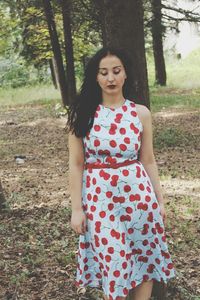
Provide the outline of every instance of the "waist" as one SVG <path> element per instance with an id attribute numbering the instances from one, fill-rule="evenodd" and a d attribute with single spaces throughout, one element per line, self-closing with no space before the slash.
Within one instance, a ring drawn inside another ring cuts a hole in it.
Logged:
<path id="1" fill-rule="evenodd" d="M 118 168 L 122 166 L 126 166 L 134 163 L 139 163 L 139 161 L 135 159 L 133 160 L 126 160 L 122 162 L 116 163 L 110 163 L 108 164 L 99 162 L 91 163 L 85 163 L 84 168 L 84 169 L 95 168 L 95 169 L 98 168 Z"/>

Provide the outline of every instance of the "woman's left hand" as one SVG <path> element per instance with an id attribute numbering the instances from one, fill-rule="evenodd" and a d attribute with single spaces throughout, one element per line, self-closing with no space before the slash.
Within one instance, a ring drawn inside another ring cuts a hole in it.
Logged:
<path id="1" fill-rule="evenodd" d="M 164 203 L 159 203 L 160 209 L 160 213 L 162 217 L 164 224 L 165 226 L 166 224 L 166 214 L 165 210 Z"/>

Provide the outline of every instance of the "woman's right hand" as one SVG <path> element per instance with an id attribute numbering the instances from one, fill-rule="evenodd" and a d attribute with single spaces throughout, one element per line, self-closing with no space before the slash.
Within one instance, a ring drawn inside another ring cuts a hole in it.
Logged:
<path id="1" fill-rule="evenodd" d="M 84 235 L 86 231 L 86 215 L 83 210 L 84 209 L 79 209 L 81 210 L 74 210 L 72 211 L 71 220 L 71 226 L 74 231 L 79 234 Z"/>

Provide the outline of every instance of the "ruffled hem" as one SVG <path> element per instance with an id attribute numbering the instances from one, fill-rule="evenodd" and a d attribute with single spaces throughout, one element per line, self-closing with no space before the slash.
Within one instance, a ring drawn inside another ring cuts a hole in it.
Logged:
<path id="1" fill-rule="evenodd" d="M 87 282 L 81 284 L 80 285 L 76 279 L 75 282 L 75 286 L 78 287 L 88 287 L 86 286 L 97 288 L 101 288 L 104 293 L 109 300 L 117 300 L 119 296 L 120 297 L 127 297 L 130 291 L 131 290 L 135 288 L 144 282 L 149 282 L 147 281 L 153 280 L 153 282 L 155 282 L 167 284 L 171 279 L 176 277 L 176 273 L 175 273 L 170 276 L 165 278 L 155 278 L 155 275 L 149 275 L 149 276 L 148 280 L 140 279 L 142 280 L 135 281 L 135 285 L 133 286 L 131 285 L 130 280 L 127 280 L 127 284 L 124 288 L 125 293 L 121 294 L 115 295 L 115 298 L 107 291 L 106 290 L 102 283 L 102 280 L 96 280 L 98 281 L 90 280 Z"/>

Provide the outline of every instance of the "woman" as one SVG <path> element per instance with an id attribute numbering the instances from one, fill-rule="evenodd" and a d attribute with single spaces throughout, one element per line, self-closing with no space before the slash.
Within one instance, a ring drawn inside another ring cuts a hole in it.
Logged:
<path id="1" fill-rule="evenodd" d="M 153 152 L 152 137 L 152 123 L 149 109 L 130 100 L 132 77 L 130 61 L 124 51 L 111 48 L 101 48 L 90 60 L 85 71 L 85 76 L 81 91 L 74 104 L 70 106 L 68 115 L 69 135 L 69 166 L 70 190 L 72 206 L 71 227 L 79 235 L 79 243 L 76 282 L 77 286 L 103 287 L 104 299 L 110 299 L 124 300 L 130 292 L 132 300 L 145 300 L 150 299 L 154 280 L 166 283 L 170 278 L 175 277 L 175 270 L 168 250 L 164 228 L 166 217 L 163 198 L 160 186 L 157 167 Z"/>

